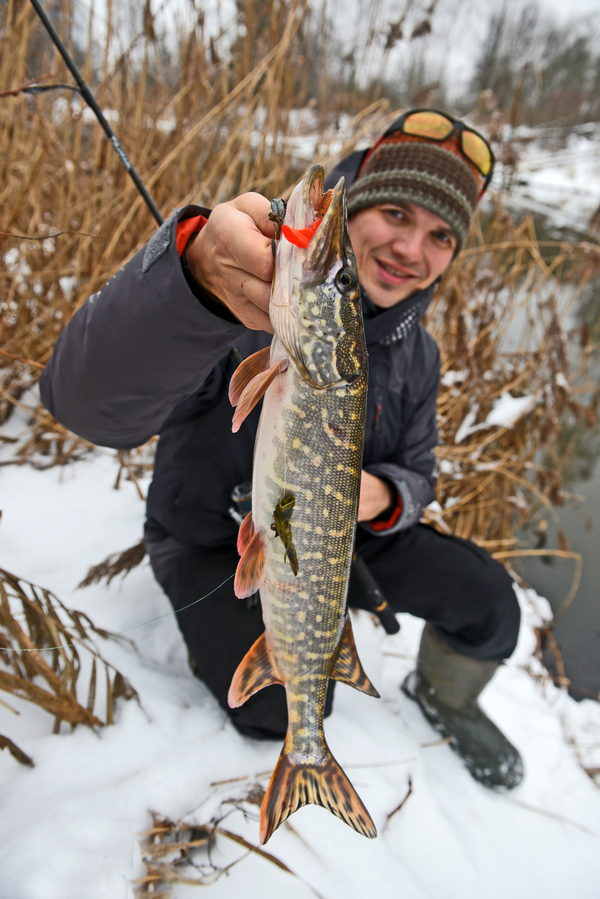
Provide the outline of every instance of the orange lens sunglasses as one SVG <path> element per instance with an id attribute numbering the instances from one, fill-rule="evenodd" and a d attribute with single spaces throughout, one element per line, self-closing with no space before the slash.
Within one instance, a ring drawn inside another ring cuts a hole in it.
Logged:
<path id="1" fill-rule="evenodd" d="M 483 194 L 491 180 L 494 164 L 494 155 L 489 144 L 485 138 L 476 131 L 448 114 L 431 109 L 419 109 L 409 111 L 396 120 L 384 135 L 389 136 L 397 131 L 408 136 L 418 137 L 438 142 L 443 142 L 458 131 L 460 135 L 460 148 L 463 155 L 476 169 L 484 177 Z"/>

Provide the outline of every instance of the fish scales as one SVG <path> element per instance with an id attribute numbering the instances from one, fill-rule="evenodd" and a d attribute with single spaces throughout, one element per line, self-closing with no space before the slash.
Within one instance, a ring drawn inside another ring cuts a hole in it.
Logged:
<path id="1" fill-rule="evenodd" d="M 348 236 L 343 178 L 337 186 L 320 223 L 317 211 L 322 207 L 322 168 L 314 166 L 291 196 L 278 249 L 270 310 L 275 336 L 269 353 L 262 351 L 240 365 L 229 392 L 236 409 L 234 428 L 262 394 L 264 398 L 255 446 L 252 511 L 241 528 L 238 542 L 241 558 L 236 577 L 236 592 L 243 597 L 259 587 L 266 631 L 239 666 L 230 689 L 229 704 L 238 707 L 253 693 L 272 683 L 282 683 L 286 690 L 289 724 L 284 746 L 261 809 L 261 839 L 264 843 L 289 814 L 308 802 L 323 805 L 367 837 L 377 835 L 371 818 L 326 744 L 322 718 L 329 678 L 338 679 L 378 696 L 359 663 L 345 606 L 354 541 L 361 474 L 367 387 L 367 364 L 357 272 Z M 308 247 L 295 245 L 309 231 Z"/>

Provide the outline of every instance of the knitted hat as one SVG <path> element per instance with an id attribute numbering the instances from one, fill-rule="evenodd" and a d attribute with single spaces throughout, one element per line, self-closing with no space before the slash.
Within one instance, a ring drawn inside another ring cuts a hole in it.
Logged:
<path id="1" fill-rule="evenodd" d="M 476 171 L 461 154 L 458 143 L 453 136 L 442 143 L 402 134 L 396 131 L 384 135 L 368 153 L 356 179 L 348 191 L 348 215 L 377 204 L 392 202 L 409 203 L 422 207 L 443 219 L 456 232 L 458 253 L 464 246 L 481 189 L 480 179 Z"/>

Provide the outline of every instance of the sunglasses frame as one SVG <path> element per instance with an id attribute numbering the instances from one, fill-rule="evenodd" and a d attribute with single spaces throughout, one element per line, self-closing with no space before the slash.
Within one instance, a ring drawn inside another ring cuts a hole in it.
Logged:
<path id="1" fill-rule="evenodd" d="M 388 137 L 397 132 L 407 136 L 438 143 L 444 142 L 458 131 L 460 135 L 460 149 L 465 159 L 475 167 L 484 180 L 480 196 L 485 192 L 492 178 L 495 162 L 495 157 L 492 149 L 486 138 L 473 128 L 448 113 L 432 108 L 419 108 L 408 110 L 395 120 L 382 137 Z M 426 135 L 410 134 L 404 130 L 404 123 L 410 116 L 417 113 L 434 113 L 447 120 L 453 126 L 448 134 L 441 138 L 431 137 Z M 463 135 L 465 131 L 472 133 L 481 139 L 489 150 L 491 161 L 490 170 L 486 176 L 479 166 L 465 151 L 463 145 Z"/>

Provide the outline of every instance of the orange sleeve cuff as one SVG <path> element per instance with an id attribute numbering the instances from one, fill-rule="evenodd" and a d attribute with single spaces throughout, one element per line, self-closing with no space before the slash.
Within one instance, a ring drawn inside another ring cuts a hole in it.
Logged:
<path id="1" fill-rule="evenodd" d="M 181 221 L 177 224 L 176 237 L 176 242 L 178 254 L 181 257 L 191 236 L 195 233 L 200 232 L 208 220 L 205 216 L 199 215 Z"/>
<path id="2" fill-rule="evenodd" d="M 399 519 L 402 513 L 403 505 L 401 497 L 396 490 L 397 503 L 388 518 L 383 520 L 377 519 L 367 522 L 375 531 L 382 532 L 393 527 Z"/>

